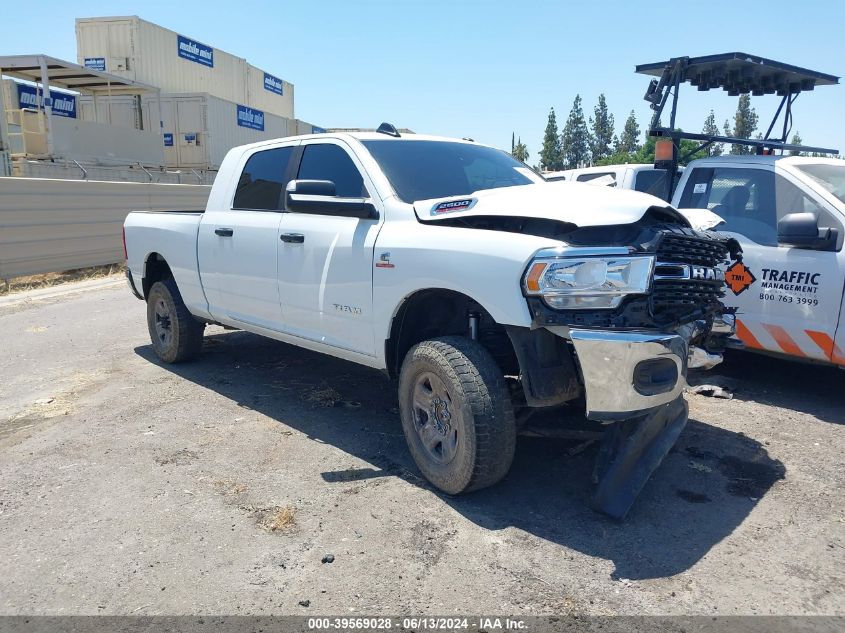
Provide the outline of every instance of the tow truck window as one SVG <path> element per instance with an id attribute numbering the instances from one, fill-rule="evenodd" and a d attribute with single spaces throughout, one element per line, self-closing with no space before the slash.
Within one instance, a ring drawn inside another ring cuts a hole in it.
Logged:
<path id="1" fill-rule="evenodd" d="M 257 152 L 248 159 L 237 185 L 233 203 L 233 209 L 240 210 L 283 210 L 284 199 L 283 194 L 286 185 L 285 178 L 289 163 L 293 153 L 294 147 L 284 147 Z"/>
<path id="2" fill-rule="evenodd" d="M 336 195 L 340 197 L 355 198 L 365 198 L 369 197 L 360 172 L 348 154 L 339 145 L 321 143 L 306 145 L 297 178 L 308 180 L 331 180 L 335 185 Z"/>
<path id="3" fill-rule="evenodd" d="M 775 175 L 773 171 L 749 169 L 715 168 L 695 169 L 683 195 L 681 207 L 692 208 L 707 208 L 723 218 L 726 222 L 719 229 L 741 234 L 761 245 L 777 245 L 777 221 L 775 199 Z"/>
<path id="4" fill-rule="evenodd" d="M 380 166 L 399 198 L 406 203 L 429 199 L 469 194 L 482 189 L 491 189 L 529 184 L 544 181 L 540 176 L 535 176 L 521 163 L 502 151 L 470 143 L 397 139 L 393 140 L 366 140 L 361 142 Z"/>
<path id="5" fill-rule="evenodd" d="M 669 197 L 668 186 L 667 170 L 663 169 L 654 169 L 652 170 L 644 170 L 637 172 L 634 185 L 635 190 L 653 195 L 665 200 Z"/>
<path id="6" fill-rule="evenodd" d="M 723 218 L 725 222 L 719 229 L 740 234 L 761 245 L 777 246 L 777 220 L 790 213 L 811 212 L 818 214 L 820 225 L 829 226 L 840 226 L 838 222 L 815 201 L 786 179 L 770 170 L 725 168 L 699 168 L 694 170 L 682 196 L 681 208 L 707 208 Z"/>
<path id="7" fill-rule="evenodd" d="M 825 189 L 838 198 L 841 202 L 845 203 L 845 165 L 813 164 L 806 165 L 797 165 L 796 168 L 811 178 Z"/>

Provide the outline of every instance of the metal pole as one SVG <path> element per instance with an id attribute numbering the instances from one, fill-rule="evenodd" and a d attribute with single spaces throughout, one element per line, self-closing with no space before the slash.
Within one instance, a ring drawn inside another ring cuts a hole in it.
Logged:
<path id="1" fill-rule="evenodd" d="M 7 125 L 7 115 L 5 107 L 5 87 L 2 78 L 2 69 L 0 69 L 0 176 L 10 176 L 11 172 L 10 157 L 11 151 Z"/>
<path id="2" fill-rule="evenodd" d="M 46 60 L 44 56 L 39 56 L 40 75 L 42 88 L 42 104 L 44 112 L 45 122 L 45 128 L 47 140 L 47 154 L 52 157 L 54 152 L 53 127 L 52 124 L 52 100 L 50 94 L 49 79 Z"/>

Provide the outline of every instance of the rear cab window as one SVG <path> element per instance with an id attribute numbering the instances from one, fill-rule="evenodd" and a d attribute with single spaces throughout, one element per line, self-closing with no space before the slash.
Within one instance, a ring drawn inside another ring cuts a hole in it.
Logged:
<path id="1" fill-rule="evenodd" d="M 289 174 L 289 166 L 295 150 L 295 145 L 259 151 L 250 156 L 246 163 L 237 183 L 232 206 L 233 210 L 257 210 L 278 211 L 284 209 L 284 194 Z"/>
<path id="2" fill-rule="evenodd" d="M 606 179 L 608 182 L 607 186 L 613 187 L 617 186 L 616 176 L 615 172 L 595 172 L 593 173 L 581 174 L 576 177 L 576 182 L 587 182 L 602 178 Z"/>

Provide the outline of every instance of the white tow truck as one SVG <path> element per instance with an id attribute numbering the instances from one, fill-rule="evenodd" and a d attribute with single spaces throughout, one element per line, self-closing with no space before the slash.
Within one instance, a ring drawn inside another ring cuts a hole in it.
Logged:
<path id="1" fill-rule="evenodd" d="M 674 194 L 673 205 L 692 216 L 686 209 L 706 209 L 719 217 L 709 226 L 736 239 L 742 247 L 742 259 L 731 262 L 724 271 L 728 292 L 725 304 L 736 307 L 737 336 L 748 349 L 845 366 L 845 253 L 842 248 L 845 235 L 845 160 L 792 156 L 745 156 L 719 156 L 690 163 Z"/>
<path id="2" fill-rule="evenodd" d="M 657 138 L 655 167 L 671 172 L 678 162 L 680 141 L 686 138 L 700 143 L 689 156 L 717 142 L 751 150 L 755 153 L 717 156 L 695 160 L 688 164 L 672 194 L 672 204 L 696 226 L 710 228 L 735 239 L 742 249 L 724 269 L 728 293 L 725 303 L 735 311 L 737 336 L 746 349 L 799 359 L 845 366 L 845 257 L 845 160 L 787 154 L 839 154 L 835 149 L 791 145 L 787 141 L 792 123 L 792 104 L 801 92 L 839 83 L 838 77 L 742 53 L 730 53 L 696 58 L 683 57 L 637 67 L 637 72 L 655 76 L 645 96 L 655 110 L 650 133 Z M 746 93 L 779 95 L 782 100 L 764 137 L 752 139 L 681 132 L 674 127 L 680 85 L 686 81 L 701 90 L 720 88 L 733 95 Z M 660 115 L 672 96 L 670 127 L 660 127 Z M 780 115 L 783 121 L 779 139 L 772 136 Z"/>
<path id="3" fill-rule="evenodd" d="M 605 432 L 596 470 L 595 508 L 621 518 L 685 426 L 688 411 L 682 395 L 692 345 L 718 352 L 733 330 L 730 316 L 723 318 L 723 281 L 716 268 L 728 258 L 729 239 L 691 229 L 687 221 L 666 203 L 646 194 L 547 182 L 502 151 L 467 141 L 399 133 L 387 123 L 375 133 L 321 134 L 270 141 L 232 149 L 221 167 L 205 210 L 192 213 L 131 213 L 124 224 L 129 286 L 147 305 L 147 320 L 154 351 L 164 363 L 185 360 L 200 352 L 205 324 L 223 324 L 372 367 L 398 379 L 399 414 L 410 451 L 422 474 L 441 491 L 456 494 L 492 485 L 508 473 L 517 435 L 532 411 L 566 404 L 585 408 L 587 418 Z"/>

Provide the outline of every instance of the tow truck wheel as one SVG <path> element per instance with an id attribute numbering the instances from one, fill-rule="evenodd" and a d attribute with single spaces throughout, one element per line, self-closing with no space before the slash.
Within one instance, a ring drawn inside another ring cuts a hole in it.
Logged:
<path id="1" fill-rule="evenodd" d="M 404 433 L 413 459 L 428 481 L 445 493 L 458 494 L 490 486 L 505 476 L 511 465 L 515 450 L 516 428 L 512 405 L 503 374 L 487 350 L 472 339 L 458 336 L 448 336 L 421 342 L 408 352 L 401 368 L 399 390 L 400 411 Z"/>
<path id="2" fill-rule="evenodd" d="M 193 317 L 187 309 L 176 284 L 172 277 L 153 284 L 147 296 L 147 314 L 148 328 L 155 353 L 164 362 L 173 363 L 189 359 L 197 355 L 201 349 L 205 324 Z"/>

